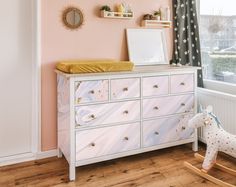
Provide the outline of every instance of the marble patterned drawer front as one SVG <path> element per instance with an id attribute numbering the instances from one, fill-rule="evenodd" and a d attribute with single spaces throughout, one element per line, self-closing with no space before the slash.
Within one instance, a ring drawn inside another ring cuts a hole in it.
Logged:
<path id="1" fill-rule="evenodd" d="M 129 78 L 127 79 L 117 79 L 111 80 L 111 99 L 114 100 L 121 99 L 136 98 L 140 97 L 140 78 Z"/>
<path id="2" fill-rule="evenodd" d="M 191 115 L 188 115 L 184 116 L 180 116 L 169 118 L 165 118 L 143 122 L 143 145 L 144 147 L 148 147 L 157 145 L 176 141 L 193 138 L 194 136 L 194 129 L 192 129 L 188 128 L 188 120 L 193 116 Z"/>
<path id="3" fill-rule="evenodd" d="M 140 118 L 140 101 L 129 101 L 125 102 L 111 103 L 86 106 L 79 106 L 75 108 L 76 114 L 76 124 L 80 126 L 92 126 L 108 124 L 113 123 L 118 123 L 132 121 L 139 120 Z"/>
<path id="4" fill-rule="evenodd" d="M 134 123 L 136 124 L 133 124 L 117 126 L 101 128 L 90 130 L 76 132 L 76 159 L 77 161 L 81 160 L 94 158 L 102 156 L 128 151 L 138 149 L 140 148 L 140 124 L 138 123 Z"/>
<path id="5" fill-rule="evenodd" d="M 143 117 L 146 118 L 156 117 L 161 116 L 175 114 L 183 113 L 188 112 L 193 112 L 194 104 L 194 95 L 192 94 L 187 94 L 189 95 L 173 96 L 165 97 L 150 99 L 144 99 L 143 102 Z"/>
<path id="6" fill-rule="evenodd" d="M 108 101 L 109 80 L 97 80 L 95 81 L 79 81 L 75 83 L 75 104 L 80 104 L 92 102 L 97 102 Z"/>
<path id="7" fill-rule="evenodd" d="M 163 95 L 167 95 L 169 91 L 168 92 L 169 84 L 169 77 L 167 76 L 159 76 L 155 77 L 147 77 L 143 78 L 143 96 L 154 96 Z"/>
<path id="8" fill-rule="evenodd" d="M 172 75 L 171 78 L 171 93 L 175 94 L 175 93 L 192 92 L 194 91 L 194 74 L 184 74 L 182 75 Z"/>

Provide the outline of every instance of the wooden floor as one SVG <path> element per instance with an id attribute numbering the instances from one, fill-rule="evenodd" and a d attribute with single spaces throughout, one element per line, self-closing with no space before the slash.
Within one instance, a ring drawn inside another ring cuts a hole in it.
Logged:
<path id="1" fill-rule="evenodd" d="M 183 161 L 189 161 L 192 163 L 197 164 L 193 157 L 190 145 L 183 145 L 185 146 L 180 146 L 138 155 L 86 166 L 77 168 L 77 180 L 74 182 L 68 182 L 68 165 L 64 158 L 59 159 L 55 157 L 51 158 L 3 167 L 0 168 L 0 187 L 17 186 L 41 186 L 74 187 L 134 187 L 138 186 L 145 187 L 216 187 L 216 185 L 201 178 L 187 170 L 183 165 Z M 220 154 L 219 157 L 219 162 L 236 170 L 236 160 L 228 156 Z M 231 183 L 236 184 L 236 178 L 225 174 L 215 170 L 212 174 Z M 205 147 L 202 145 L 199 152 L 204 154 Z"/>

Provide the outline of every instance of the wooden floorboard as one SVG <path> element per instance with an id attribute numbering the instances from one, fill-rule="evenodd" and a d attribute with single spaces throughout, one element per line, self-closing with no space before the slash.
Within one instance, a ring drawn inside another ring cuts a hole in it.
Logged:
<path id="1" fill-rule="evenodd" d="M 119 159 L 90 165 L 77 168 L 77 178 L 75 182 L 68 182 L 68 164 L 64 158 L 52 158 L 12 165 L 10 166 L 0 167 L 0 187 L 9 187 L 13 186 L 26 187 L 41 187 L 46 186 L 69 187 L 149 187 L 216 187 L 216 185 L 192 173 L 182 165 L 184 161 L 188 161 L 199 167 L 202 165 L 194 159 L 194 156 L 190 144 L 181 146 L 151 152 Z M 220 153 L 219 158 L 219 162 L 233 169 L 236 169 L 236 160 L 233 158 Z M 236 178 L 220 171 L 216 169 L 209 174 L 211 174 L 223 180 L 236 184 Z M 199 153 L 204 154 L 205 147 L 201 144 Z"/>

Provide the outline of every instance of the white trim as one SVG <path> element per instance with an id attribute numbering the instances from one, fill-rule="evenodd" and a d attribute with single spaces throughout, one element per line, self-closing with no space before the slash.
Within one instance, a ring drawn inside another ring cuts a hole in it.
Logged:
<path id="1" fill-rule="evenodd" d="M 42 159 L 58 156 L 57 155 L 58 150 L 56 149 L 52 150 L 43 152 L 39 152 L 35 154 L 33 153 L 28 153 L 22 154 L 6 157 L 1 158 L 0 161 L 0 167 L 9 165 L 16 164 L 24 162 L 32 161 Z"/>
<path id="2" fill-rule="evenodd" d="M 75 114 L 74 112 L 70 112 L 70 127 L 69 131 L 70 145 L 70 150 L 69 170 L 69 176 L 70 180 L 75 180 L 76 176 L 76 150 L 75 136 L 74 125 Z M 74 111 L 75 110 L 74 103 L 74 97 L 75 99 L 74 92 L 74 88 L 75 78 L 71 78 L 69 81 L 70 95 L 70 111 Z"/>
<path id="3" fill-rule="evenodd" d="M 35 159 L 37 160 L 47 158 L 53 157 L 57 156 L 58 152 L 58 150 L 56 149 L 52 150 L 43 152 L 39 152 L 36 154 L 36 158 Z"/>
<path id="4" fill-rule="evenodd" d="M 214 97 L 225 99 L 233 101 L 236 101 L 236 95 L 226 93 L 218 91 L 212 90 L 205 88 L 198 88 L 197 92 L 200 93 L 205 93 L 203 94 L 208 95 Z"/>
<path id="5" fill-rule="evenodd" d="M 41 152 L 41 59 L 42 61 L 41 54 L 42 54 L 41 51 L 41 0 L 37 0 L 36 8 L 37 12 L 36 16 L 37 22 L 36 20 L 37 26 L 36 24 L 37 30 L 36 28 L 37 35 L 36 40 L 36 56 L 37 74 L 37 78 L 36 82 L 37 86 L 37 104 L 36 106 L 38 110 L 37 113 L 38 116 L 37 121 L 38 121 L 37 126 L 37 131 L 36 133 L 38 134 L 37 139 L 38 140 L 37 145 L 37 152 Z"/>
<path id="6" fill-rule="evenodd" d="M 32 40 L 33 55 L 32 62 L 34 62 L 32 66 L 32 80 L 33 78 L 32 85 L 32 131 L 31 137 L 32 135 L 31 142 L 31 150 L 33 154 L 35 154 L 40 151 L 41 151 L 41 144 L 40 146 L 41 138 L 40 126 L 41 122 L 41 83 L 41 73 L 40 69 L 41 59 L 41 47 L 40 42 L 41 44 L 41 34 L 40 15 L 41 17 L 40 8 L 40 0 L 38 0 L 32 2 L 32 17 L 33 15 L 32 24 L 32 33 L 33 31 L 32 38 L 33 42 Z"/>
<path id="7" fill-rule="evenodd" d="M 39 106 L 40 100 L 39 102 L 40 97 L 39 88 L 39 70 L 38 63 L 39 63 L 38 59 L 40 55 L 39 56 L 38 49 L 38 1 L 33 1 L 32 4 L 32 46 L 33 50 L 32 67 L 32 117 L 31 124 L 32 122 L 31 137 L 31 152 L 35 154 L 39 151 L 39 139 L 40 135 L 38 132 L 39 123 L 40 119 L 39 113 L 40 109 Z"/>
<path id="8" fill-rule="evenodd" d="M 204 84 L 204 88 L 211 90 L 217 91 L 220 92 L 227 94 L 234 95 L 236 95 L 236 84 L 235 84 L 219 81 L 207 79 L 205 79 L 203 80 Z"/>
<path id="9" fill-rule="evenodd" d="M 30 161 L 34 160 L 35 158 L 33 153 L 26 153 L 24 154 L 20 154 L 11 156 L 3 157 L 0 159 L 0 166 L 3 166 L 15 164 L 23 162 Z"/>

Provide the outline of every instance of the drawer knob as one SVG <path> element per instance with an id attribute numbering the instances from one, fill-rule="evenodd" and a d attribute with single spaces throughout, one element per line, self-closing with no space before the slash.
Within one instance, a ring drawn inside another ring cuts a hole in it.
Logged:
<path id="1" fill-rule="evenodd" d="M 153 88 L 159 88 L 159 86 L 158 85 L 154 85 Z"/>
<path id="2" fill-rule="evenodd" d="M 78 90 L 81 84 L 81 82 L 78 82 L 76 86 L 76 92 Z"/>
<path id="3" fill-rule="evenodd" d="M 156 106 L 152 109 L 156 110 L 159 110 L 159 107 Z"/>
<path id="4" fill-rule="evenodd" d="M 90 115 L 90 118 L 95 119 L 96 118 L 95 115 L 91 114 L 93 115 Z"/>
<path id="5" fill-rule="evenodd" d="M 185 86 L 185 83 L 183 82 L 180 83 L 181 86 Z"/>
<path id="6" fill-rule="evenodd" d="M 124 88 L 123 89 L 124 93 L 126 91 L 128 91 L 128 87 Z"/>
<path id="7" fill-rule="evenodd" d="M 124 140 L 128 141 L 130 139 L 127 137 L 125 137 Z"/>
<path id="8" fill-rule="evenodd" d="M 122 113 L 127 114 L 130 112 L 127 110 Z"/>
<path id="9" fill-rule="evenodd" d="M 156 130 L 155 135 L 159 135 L 159 131 L 158 133 Z"/>
<path id="10" fill-rule="evenodd" d="M 82 125 L 78 124 L 75 124 L 77 125 L 74 127 L 78 128 Z"/>
<path id="11" fill-rule="evenodd" d="M 185 103 L 181 103 L 181 106 L 185 106 Z"/>
<path id="12" fill-rule="evenodd" d="M 81 99 L 80 97 L 78 98 L 77 99 L 77 103 L 80 103 Z"/>
<path id="13" fill-rule="evenodd" d="M 93 94 L 96 92 L 93 90 L 92 90 L 88 93 Z"/>
<path id="14" fill-rule="evenodd" d="M 93 147 L 95 147 L 95 143 L 93 143 L 89 144 Z"/>

